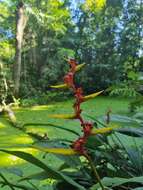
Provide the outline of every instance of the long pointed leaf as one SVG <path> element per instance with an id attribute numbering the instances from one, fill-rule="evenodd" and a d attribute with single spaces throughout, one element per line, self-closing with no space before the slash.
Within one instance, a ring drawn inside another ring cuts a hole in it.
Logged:
<path id="1" fill-rule="evenodd" d="M 68 183 L 69 183 L 81 190 L 85 190 L 85 188 L 77 183 L 69 177 L 60 172 L 57 171 L 48 166 L 44 163 L 32 155 L 31 154 L 19 151 L 12 151 L 1 149 L 0 150 L 0 151 L 10 154 L 14 155 L 34 165 L 38 167 L 39 167 L 45 171 L 46 171 L 49 176 L 49 178 L 60 179 L 61 179 L 67 182 Z"/>
<path id="2" fill-rule="evenodd" d="M 27 123 L 23 125 L 23 127 L 30 126 L 42 126 L 53 127 L 66 131 L 68 131 L 78 136 L 79 136 L 79 133 L 71 129 L 62 127 L 62 126 L 52 124 L 48 123 Z"/>
<path id="3" fill-rule="evenodd" d="M 143 184 L 143 176 L 138 176 L 140 177 L 135 177 L 127 179 L 128 178 L 122 178 L 116 177 L 112 178 L 108 177 L 103 178 L 101 181 L 104 186 L 112 187 L 116 187 L 126 183 L 139 183 Z M 96 190 L 100 187 L 99 184 L 94 185 L 91 189 L 92 190 Z"/>

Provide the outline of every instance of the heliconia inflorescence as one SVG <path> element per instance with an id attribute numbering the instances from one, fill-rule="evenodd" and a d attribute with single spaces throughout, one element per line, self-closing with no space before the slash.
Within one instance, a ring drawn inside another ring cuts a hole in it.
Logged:
<path id="1" fill-rule="evenodd" d="M 87 151 L 85 147 L 85 145 L 89 136 L 95 134 L 95 131 L 93 131 L 93 124 L 92 122 L 88 122 L 84 120 L 81 114 L 82 113 L 81 104 L 86 101 L 95 97 L 101 94 L 104 91 L 100 91 L 86 96 L 83 95 L 83 90 L 81 87 L 77 87 L 74 80 L 75 74 L 78 71 L 86 64 L 82 64 L 78 65 L 75 59 L 70 59 L 69 58 L 68 63 L 70 66 L 69 72 L 64 76 L 64 84 L 53 86 L 50 87 L 57 88 L 68 88 L 72 89 L 73 93 L 74 93 L 75 101 L 73 105 L 74 111 L 74 113 L 72 114 L 63 114 L 53 115 L 53 118 L 70 119 L 78 119 L 82 128 L 83 135 L 77 139 L 77 140 L 72 143 L 71 148 L 76 152 L 82 155 L 87 155 Z M 103 133 L 103 131 L 108 132 L 111 130 L 104 130 L 102 129 L 101 133 Z M 96 131 L 99 132 L 100 134 L 100 131 Z"/>

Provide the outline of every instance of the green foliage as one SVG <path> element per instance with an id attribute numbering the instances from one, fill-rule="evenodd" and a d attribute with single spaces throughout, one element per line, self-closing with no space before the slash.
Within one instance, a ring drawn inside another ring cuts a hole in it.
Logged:
<path id="1" fill-rule="evenodd" d="M 110 133 L 106 135 L 98 135 L 93 137 L 88 140 L 87 146 L 94 162 L 97 166 L 98 171 L 103 179 L 103 183 L 110 188 L 110 177 L 115 179 L 112 189 L 117 188 L 121 188 L 122 186 L 130 185 L 130 187 L 140 187 L 140 181 L 136 183 L 133 178 L 139 180 L 142 173 L 142 169 L 141 162 L 142 158 L 141 154 L 142 148 L 142 127 L 140 127 L 143 122 L 142 113 L 130 117 L 119 115 L 110 115 L 110 125 L 118 125 L 123 127 L 115 129 L 114 133 Z M 8 146 L 7 149 L 5 145 L 5 150 L 9 150 L 11 154 L 19 156 L 33 164 L 41 167 L 41 162 L 45 164 L 44 167 L 49 168 L 50 160 L 46 160 L 52 155 L 50 153 L 46 153 L 46 158 L 41 158 L 40 154 L 44 154 L 44 152 L 39 154 L 39 156 L 35 155 L 22 153 L 24 147 L 25 148 L 34 147 L 46 149 L 53 147 L 58 148 L 68 148 L 72 140 L 74 140 L 80 133 L 75 126 L 78 122 L 68 122 L 69 126 L 67 128 L 67 122 L 64 121 L 58 126 L 59 121 L 51 120 L 51 125 L 47 121 L 47 116 L 53 113 L 61 110 L 65 112 L 70 109 L 71 103 L 69 102 L 64 102 L 49 109 L 48 106 L 44 107 L 39 107 L 28 110 L 18 110 L 17 115 L 21 122 L 26 124 L 22 125 L 26 130 L 27 135 L 30 135 L 35 142 L 31 144 L 31 141 L 25 142 L 23 146 L 21 139 L 18 146 L 17 144 L 18 149 L 14 148 L 14 144 Z M 32 174 L 28 174 L 29 169 L 22 173 L 15 169 L 6 172 L 9 173 L 13 172 L 13 175 L 19 176 L 17 181 L 16 177 L 13 181 L 8 181 L 11 184 L 5 183 L 9 186 L 10 184 L 14 187 L 20 188 L 25 187 L 25 190 L 34 189 L 34 188 L 27 180 L 36 185 L 38 189 L 43 190 L 43 188 L 50 188 L 53 190 L 67 188 L 75 190 L 77 186 L 73 186 L 73 181 L 68 181 L 69 178 L 57 180 L 49 179 L 48 169 L 36 170 L 36 173 L 32 168 Z M 96 183 L 90 176 L 91 175 L 87 161 L 82 157 L 80 157 L 81 163 L 76 155 L 69 155 L 53 154 L 59 159 L 57 162 L 63 161 L 60 167 L 52 167 L 56 165 L 55 161 L 52 162 L 50 169 L 60 172 L 69 177 L 77 183 L 84 187 L 86 189 L 92 189 Z M 115 104 L 112 111 L 114 111 L 124 107 L 125 103 L 115 99 L 108 100 L 101 98 L 101 102 L 99 97 L 99 99 L 90 102 L 86 105 L 83 105 L 83 108 L 88 110 L 86 112 L 90 114 L 90 118 L 95 124 L 95 128 L 98 127 L 98 128 L 106 126 L 106 117 L 98 118 L 94 116 L 94 109 L 98 110 L 98 115 L 104 112 L 107 107 L 111 102 Z M 45 127 L 45 131 L 48 131 L 48 137 L 51 139 L 43 139 L 43 127 Z M 5 171 L 1 171 L 4 176 L 7 176 Z M 52 179 L 55 175 L 52 172 Z M 104 180 L 108 178 L 106 184 Z M 100 107 L 103 103 L 102 110 Z M 129 180 L 129 184 L 125 182 Z M 50 130 L 54 131 L 51 134 Z M 37 158 L 40 162 L 37 163 Z M 78 132 L 76 134 L 72 131 Z M 86 108 L 90 106 L 90 109 Z M 16 130 L 13 127 L 12 130 Z M 13 137 L 14 140 L 17 137 Z M 33 135 L 34 130 L 35 128 L 35 132 Z M 34 119 L 35 125 L 33 122 Z M 19 152 L 20 147 L 21 151 Z"/>
<path id="2" fill-rule="evenodd" d="M 139 176 L 141 177 L 135 177 L 127 179 L 123 178 L 117 178 L 119 177 L 114 178 L 110 178 L 106 177 L 108 178 L 103 178 L 103 180 L 102 181 L 105 186 L 112 187 L 112 188 L 117 186 L 121 186 L 122 184 L 129 183 L 138 183 L 142 184 L 143 176 Z M 98 184 L 96 185 L 94 185 L 91 189 L 91 190 L 95 190 L 100 187 L 99 186 Z"/>
<path id="3" fill-rule="evenodd" d="M 139 72 L 138 72 L 134 70 L 138 70 L 138 64 L 134 63 L 134 67 L 136 68 L 133 68 L 132 64 L 125 64 L 125 69 L 124 67 L 125 73 L 127 76 L 125 80 L 121 83 L 108 89 L 110 91 L 110 95 L 113 96 L 115 95 L 120 96 L 131 98 L 132 98 L 129 105 L 129 110 L 132 112 L 134 112 L 137 108 L 142 106 L 142 98 L 143 100 L 142 91 L 142 77 L 141 79 L 142 74 Z"/>
<path id="4" fill-rule="evenodd" d="M 14 53 L 14 49 L 12 44 L 9 44 L 11 43 L 7 40 L 3 40 L 5 41 L 0 41 L 0 56 L 3 60 L 8 61 L 12 56 L 13 58 Z"/>
<path id="5" fill-rule="evenodd" d="M 129 107 L 130 111 L 133 112 L 137 110 L 137 108 L 139 108 L 143 106 L 143 96 L 140 96 L 130 102 Z"/>
<path id="6" fill-rule="evenodd" d="M 66 92 L 55 92 L 51 91 L 51 93 L 49 90 L 47 94 L 43 93 L 43 95 L 39 90 L 39 94 L 38 92 L 37 94 L 35 90 L 36 95 L 35 96 L 30 98 L 30 97 L 26 99 L 25 97 L 25 99 L 21 99 L 20 103 L 22 107 L 30 107 L 36 105 L 44 105 L 49 103 L 53 103 L 57 101 L 60 102 L 61 100 L 61 98 L 63 98 L 62 101 L 67 100 L 70 95 L 70 93 Z"/>
<path id="7" fill-rule="evenodd" d="M 87 65 L 86 69 L 82 71 L 77 80 L 82 82 L 86 91 L 92 91 L 100 88 L 104 89 L 112 85 L 117 85 L 128 77 L 128 78 L 137 77 L 132 73 L 132 69 L 135 73 L 141 71 L 142 53 L 142 45 L 141 41 L 142 37 L 142 21 L 141 19 L 143 11 L 141 2 L 137 0 L 125 1 L 107 0 L 109 1 L 97 1 L 87 0 L 84 3 L 80 0 L 76 10 L 69 11 L 72 9 L 72 0 L 62 1 L 59 0 L 43 2 L 45 1 L 37 1 L 29 0 L 25 2 L 26 12 L 28 19 L 27 25 L 24 34 L 24 40 L 22 52 L 21 90 L 20 95 L 23 97 L 28 96 L 28 93 L 35 95 L 35 91 L 45 92 L 50 89 L 47 87 L 52 84 L 58 83 L 67 68 L 63 56 L 68 57 L 75 57 L 79 59 L 81 63 L 85 62 Z M 9 63 L 13 63 L 15 41 L 14 43 L 15 29 L 15 17 L 14 12 L 18 2 L 9 0 L 0 4 L 1 13 L 0 17 L 1 27 L 0 35 L 2 36 L 0 43 L 0 53 L 1 59 L 6 61 Z M 131 95 L 135 95 L 132 88 L 130 94 Z M 123 94 L 127 94 L 123 90 Z M 90 84 L 97 84 L 93 86 Z"/>
<path id="8" fill-rule="evenodd" d="M 94 0 L 96 1 L 92 0 L 86 0 L 84 6 L 84 7 L 86 11 L 90 11 L 94 13 L 95 13 L 102 10 L 106 4 L 106 0 Z"/>
<path id="9" fill-rule="evenodd" d="M 114 96 L 126 97 L 131 98 L 135 98 L 140 95 L 133 86 L 126 83 L 122 83 L 120 84 L 116 85 L 118 86 L 113 86 L 110 88 L 108 89 L 111 91 L 110 94 L 112 96 L 116 95 Z"/>
<path id="10" fill-rule="evenodd" d="M 14 47 L 13 40 L 9 39 L 9 36 L 11 33 L 12 32 L 11 29 L 13 26 L 13 23 L 11 23 L 12 25 L 10 25 L 11 19 L 12 17 L 12 13 L 9 8 L 9 4 L 6 2 L 1 2 L 0 5 L 0 13 L 1 11 L 0 18 L 0 40 L 1 38 L 0 43 L 0 56 L 1 60 L 9 62 L 11 62 L 11 58 L 12 60 L 15 52 L 14 49 Z"/>
<path id="11" fill-rule="evenodd" d="M 93 141 L 89 140 L 87 145 L 91 155 L 95 162 L 101 175 L 105 175 L 106 170 L 106 177 L 103 178 L 102 181 L 105 187 L 113 188 L 116 187 L 120 188 L 124 184 L 125 188 L 127 184 L 134 187 L 140 187 L 140 184 L 142 184 L 142 176 L 137 176 L 138 172 L 142 172 L 141 159 L 142 161 L 141 152 L 141 148 L 138 144 L 133 144 L 138 140 L 134 139 L 135 142 L 131 141 L 136 137 L 132 137 L 136 134 L 137 129 L 133 129 L 130 134 L 123 131 L 118 130 L 117 129 L 118 133 L 124 133 L 124 135 L 127 135 L 126 138 L 128 138 L 128 144 L 125 144 L 125 141 L 123 140 L 124 136 L 116 134 L 108 134 L 108 136 L 95 136 Z M 43 169 L 43 171 L 38 173 L 33 174 L 29 176 L 23 176 L 17 185 L 19 188 L 23 185 L 21 182 L 29 180 L 32 182 L 34 180 L 40 180 L 42 181 L 50 177 L 54 178 L 58 180 L 60 179 L 60 182 L 54 180 L 53 189 L 66 187 L 76 189 L 74 188 L 81 189 L 95 189 L 99 187 L 99 184 L 94 185 L 94 183 L 89 175 L 89 170 L 86 160 L 82 160 L 82 166 L 77 157 L 67 156 L 57 154 L 56 156 L 60 159 L 64 161 L 64 164 L 60 167 L 58 171 L 54 170 L 46 165 L 45 163 L 39 160 L 28 153 L 17 151 L 13 151 L 1 150 L 13 155 L 15 155 Z M 53 147 L 69 147 L 65 143 L 61 144 L 57 141 L 47 141 L 35 142 L 32 146 L 36 147 L 37 146 L 43 148 L 43 149 Z M 133 119 L 117 115 L 112 119 L 111 117 L 111 122 L 122 125 L 130 122 L 131 126 L 133 122 Z M 77 182 L 85 187 L 80 186 L 72 180 L 79 181 Z M 96 126 L 101 127 L 101 121 L 99 126 L 97 121 Z M 118 172 L 118 177 L 114 177 Z M 14 183 L 11 183 L 12 186 L 15 187 Z M 72 173 L 69 169 L 69 166 L 72 170 Z M 131 139 L 127 137 L 131 135 Z M 127 167 L 125 172 L 124 167 Z M 29 188 L 25 186 L 25 189 Z M 128 128 L 128 133 L 130 130 Z M 102 163 L 104 159 L 104 164 Z M 80 166 L 82 168 L 79 170 Z M 7 184 L 8 186 L 11 184 Z M 142 175 L 142 173 L 139 174 Z"/>
<path id="12" fill-rule="evenodd" d="M 13 87 L 11 79 L 10 71 L 8 67 L 5 63 L 0 60 L 0 104 L 4 103 L 9 102 L 9 100 L 13 99 L 12 96 L 12 89 Z"/>
<path id="13" fill-rule="evenodd" d="M 50 85 L 58 84 L 61 79 L 69 67 L 64 64 L 67 57 L 78 57 L 81 63 L 85 62 L 87 66 L 76 78 L 77 86 L 83 83 L 86 92 L 96 89 L 104 89 L 112 85 L 112 95 L 116 95 L 135 98 L 130 104 L 130 110 L 133 111 L 137 108 L 142 105 L 142 81 L 140 75 L 142 68 L 142 37 L 143 29 L 142 24 L 143 9 L 142 2 L 137 0 L 124 1 L 106 0 L 96 1 L 88 0 L 80 3 L 76 10 L 70 11 L 70 1 L 51 0 L 47 1 L 41 1 L 27 0 L 25 4 L 28 21 L 24 33 L 24 40 L 22 52 L 22 62 L 20 95 L 26 99 L 21 99 L 21 104 L 26 107 L 56 101 L 63 97 L 67 93 L 56 93 L 51 90 Z M 108 115 L 109 124 L 107 121 L 107 116 L 100 120 L 91 116 L 95 114 L 91 111 L 89 114 L 94 123 L 94 129 L 106 128 L 115 126 L 112 132 L 105 134 L 100 134 L 90 137 L 86 143 L 86 147 L 93 163 L 90 165 L 95 166 L 102 179 L 103 184 L 109 188 L 115 189 L 131 188 L 139 189 L 142 184 L 143 166 L 142 151 L 142 138 L 143 134 L 142 129 L 143 123 L 142 112 L 132 116 Z M 0 169 L 0 182 L 2 187 L 7 186 L 13 190 L 14 188 L 29 190 L 38 189 L 42 190 L 51 188 L 52 190 L 69 189 L 95 189 L 99 187 L 96 180 L 92 179 L 93 172 L 90 168 L 86 159 L 78 155 L 71 156 L 56 154 L 56 158 L 62 160 L 63 164 L 60 168 L 49 167 L 48 162 L 30 154 L 19 150 L 9 150 L 2 148 L 2 151 L 22 159 L 38 167 L 42 170 L 32 175 L 23 174 L 22 179 L 17 170 L 13 171 L 21 180 L 15 179 L 14 183 L 6 179 Z M 19 147 L 34 148 L 47 154 L 47 158 L 52 153 L 48 153 L 49 148 L 60 148 L 60 150 L 66 148 L 71 152 L 71 143 L 75 140 L 75 136 L 81 136 L 81 131 L 78 132 L 56 124 L 56 120 L 52 120 L 51 124 L 45 122 L 35 114 L 34 116 L 29 119 L 32 123 L 12 123 L 16 128 L 32 138 L 32 142 L 19 145 Z M 3 78 L 11 79 L 11 73 L 9 69 L 13 64 L 15 40 L 14 41 L 15 31 L 15 12 L 18 1 L 14 0 L 9 0 L 0 4 L 0 38 L 0 57 L 6 63 L 6 75 L 1 74 L 1 98 L 6 100 L 7 102 L 11 101 L 11 92 L 6 92 L 3 89 Z M 38 126 L 61 131 L 63 136 L 64 132 L 68 133 L 68 138 L 62 138 L 53 139 L 42 132 L 42 135 L 27 129 L 33 126 L 38 132 Z M 99 115 L 102 103 L 99 108 L 94 105 Z M 36 180 L 45 185 L 37 185 Z M 39 122 L 33 122 L 37 116 Z M 49 177 L 53 180 L 49 185 Z M 78 125 L 75 121 L 71 126 Z M 90 111 L 89 107 L 84 107 Z M 64 112 L 69 112 L 67 108 Z M 122 105 L 117 104 L 118 108 Z M 91 103 L 90 107 L 94 107 Z M 6 171 L 11 173 L 12 171 Z"/>

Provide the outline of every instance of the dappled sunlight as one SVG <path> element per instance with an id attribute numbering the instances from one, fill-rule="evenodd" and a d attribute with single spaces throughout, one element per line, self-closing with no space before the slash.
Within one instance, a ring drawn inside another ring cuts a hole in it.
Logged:
<path id="1" fill-rule="evenodd" d="M 37 155 L 37 151 L 31 148 L 27 148 L 27 146 L 31 145 L 33 143 L 33 139 L 29 136 L 25 134 L 17 129 L 14 129 L 7 121 L 7 123 L 5 122 L 3 117 L 1 118 L 0 119 L 0 147 L 1 149 L 16 150 L 22 151 L 29 152 L 35 155 L 36 153 Z M 15 165 L 24 163 L 25 162 L 21 159 L 15 156 L 5 153 L 0 152 L 0 167 L 9 166 L 13 166 Z"/>
<path id="2" fill-rule="evenodd" d="M 86 9 L 84 10 L 95 12 L 100 11 L 104 8 L 106 4 L 106 0 L 86 0 L 85 3 L 84 8 Z"/>
<path id="3" fill-rule="evenodd" d="M 27 130 L 27 132 L 34 133 L 32 134 L 37 134 L 41 136 L 44 136 L 44 134 L 47 134 L 47 137 L 53 138 L 57 137 L 57 133 L 58 134 L 61 132 L 62 135 L 63 133 L 64 132 L 60 131 L 60 129 L 58 130 L 53 127 L 48 127 L 48 124 L 46 128 L 46 126 L 44 127 L 40 127 L 40 124 L 38 128 L 37 126 L 35 127 L 29 127 Z"/>
<path id="4" fill-rule="evenodd" d="M 11 155 L 7 157 L 7 159 L 9 162 L 11 166 L 18 165 L 18 164 L 22 164 L 24 161 L 21 159 L 13 155 Z M 3 164 L 8 164 L 4 162 L 3 162 Z"/>
<path id="5" fill-rule="evenodd" d="M 27 129 L 28 134 L 29 132 L 34 134 L 39 133 L 37 134 L 42 134 L 48 131 L 48 128 L 44 127 L 46 128 L 41 128 L 39 123 L 39 126 L 33 127 L 35 126 L 29 126 Z"/>
<path id="6" fill-rule="evenodd" d="M 26 162 L 25 160 L 24 162 L 24 160 L 17 157 L 16 156 L 5 153 L 2 153 L 1 151 L 0 156 L 0 167 L 13 166 L 22 164 Z M 21 151 L 33 154 L 34 155 L 38 154 L 38 151 L 34 149 L 30 148 L 12 148 L 8 150 Z"/>
<path id="7" fill-rule="evenodd" d="M 54 105 L 42 105 L 38 106 L 34 106 L 28 110 L 36 111 L 45 110 L 55 107 Z"/>
<path id="8" fill-rule="evenodd" d="M 26 108 L 28 107 L 14 107 L 13 109 L 16 113 L 20 112 L 31 111 L 40 111 L 47 110 L 51 108 L 54 108 L 56 106 L 54 105 L 41 105 L 39 106 L 33 106 L 29 108 L 30 107 Z"/>
<path id="9" fill-rule="evenodd" d="M 33 143 L 33 141 L 31 137 L 27 136 L 24 136 L 20 135 L 22 136 L 18 136 L 13 139 L 12 138 L 12 143 L 15 143 L 20 144 L 18 143 L 23 144 L 29 144 Z"/>
<path id="10" fill-rule="evenodd" d="M 4 124 L 0 122 L 0 129 L 3 128 L 5 128 L 5 125 Z"/>
<path id="11" fill-rule="evenodd" d="M 13 166 L 13 165 L 18 163 L 18 159 L 20 159 L 16 157 L 15 159 L 14 157 L 16 156 L 12 156 L 4 153 L 0 153 L 0 159 L 1 157 L 0 162 L 0 167 L 9 166 Z M 12 160 L 14 159 L 14 161 Z"/>

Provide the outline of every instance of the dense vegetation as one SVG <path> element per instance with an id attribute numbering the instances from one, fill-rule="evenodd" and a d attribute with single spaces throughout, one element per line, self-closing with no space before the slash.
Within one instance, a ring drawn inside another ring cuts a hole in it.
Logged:
<path id="1" fill-rule="evenodd" d="M 0 188 L 4 190 L 15 190 L 19 189 L 28 190 L 107 190 L 143 190 L 143 158 L 142 154 L 143 122 L 143 70 L 142 66 L 143 56 L 143 0 L 46 0 L 0 0 L 0 134 Z"/>
<path id="2" fill-rule="evenodd" d="M 15 89 L 22 97 L 37 96 L 47 93 L 51 84 L 57 84 L 67 70 L 67 66 L 65 58 L 70 57 L 74 57 L 78 59 L 79 63 L 85 63 L 87 64 L 86 68 L 79 76 L 78 80 L 83 84 L 86 91 L 92 91 L 96 89 L 105 89 L 113 84 L 115 86 L 123 81 L 130 82 L 138 73 L 142 71 L 141 65 L 142 63 L 142 40 L 143 28 L 142 26 L 143 8 L 141 0 L 119 0 L 97 1 L 88 0 L 84 2 L 79 0 L 75 2 L 69 0 L 61 1 L 57 0 L 51 1 L 28 0 L 21 4 L 21 1 L 15 0 L 2 1 L 0 4 L 0 20 L 1 24 L 0 29 L 0 34 L 1 38 L 0 43 L 0 50 L 1 60 L 10 71 L 7 75 L 11 79 L 13 74 L 14 84 L 17 84 L 19 80 L 21 80 L 17 90 L 15 85 Z M 16 24 L 16 16 L 18 20 L 18 11 L 21 5 L 24 12 L 23 15 L 23 19 L 24 27 L 21 36 L 21 66 L 17 66 L 17 48 L 15 53 L 15 36 L 18 35 L 18 24 Z"/>

